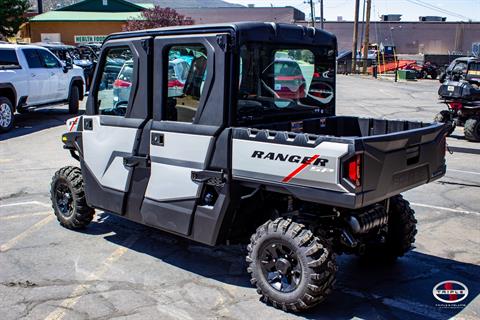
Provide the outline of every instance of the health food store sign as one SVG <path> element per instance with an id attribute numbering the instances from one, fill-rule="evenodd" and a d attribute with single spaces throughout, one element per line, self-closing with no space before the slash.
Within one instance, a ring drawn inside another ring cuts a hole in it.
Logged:
<path id="1" fill-rule="evenodd" d="M 98 42 L 103 42 L 106 37 L 106 35 L 75 35 L 74 38 L 74 42 L 77 43 Z"/>

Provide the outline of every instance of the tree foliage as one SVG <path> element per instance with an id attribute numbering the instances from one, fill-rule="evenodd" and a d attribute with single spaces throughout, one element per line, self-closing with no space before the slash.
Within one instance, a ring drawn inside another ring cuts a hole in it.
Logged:
<path id="1" fill-rule="evenodd" d="M 12 37 L 16 35 L 19 30 L 20 26 L 27 21 L 25 13 L 29 9 L 30 5 L 29 0 L 0 0 L 0 36 L 8 37 Z"/>
<path id="2" fill-rule="evenodd" d="M 179 14 L 176 10 L 169 8 L 162 8 L 156 5 L 151 9 L 147 9 L 142 12 L 140 19 L 134 19 L 127 21 L 127 24 L 123 26 L 123 31 L 132 31 L 170 26 L 189 25 L 193 24 L 193 20 L 189 19 L 184 16 Z"/>

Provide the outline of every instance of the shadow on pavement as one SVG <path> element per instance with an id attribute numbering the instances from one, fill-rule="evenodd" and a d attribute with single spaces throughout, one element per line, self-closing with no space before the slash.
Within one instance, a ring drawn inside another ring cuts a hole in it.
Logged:
<path id="1" fill-rule="evenodd" d="M 43 130 L 65 124 L 67 119 L 76 116 L 68 113 L 68 107 L 45 108 L 38 109 L 22 114 L 15 114 L 14 127 L 9 132 L 0 134 L 0 142 L 12 138 L 19 137 Z M 82 110 L 79 114 L 83 114 Z"/>
<path id="2" fill-rule="evenodd" d="M 366 319 L 448 319 L 456 315 L 470 304 L 480 294 L 480 266 L 416 252 L 411 252 L 393 264 L 388 266 L 364 261 L 353 256 L 342 256 L 338 257 L 339 269 L 336 289 L 329 298 L 320 305 L 301 315 L 313 319 L 349 319 L 355 317 Z M 245 254 L 245 247 L 239 245 L 210 247 L 195 243 L 188 240 L 105 213 L 100 213 L 98 221 L 91 224 L 85 233 L 100 235 L 114 231 L 114 235 L 105 236 L 106 240 L 121 246 L 131 234 L 138 234 L 139 238 L 130 249 L 157 258 L 159 263 L 164 262 L 187 271 L 225 283 L 243 287 L 251 287 L 246 269 Z M 435 299 L 432 292 L 435 285 L 446 280 L 460 281 L 468 287 L 469 293 L 466 299 L 455 305 L 447 305 Z"/>

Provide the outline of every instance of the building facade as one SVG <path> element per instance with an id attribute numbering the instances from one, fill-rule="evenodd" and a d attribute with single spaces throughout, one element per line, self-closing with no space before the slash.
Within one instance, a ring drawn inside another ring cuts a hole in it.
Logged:
<path id="1" fill-rule="evenodd" d="M 133 19 L 141 19 L 141 11 L 147 8 L 152 8 L 153 4 L 132 3 L 124 0 L 87 0 L 56 10 L 40 14 L 32 18 L 23 31 L 24 36 L 30 38 L 32 42 L 62 42 L 66 44 L 78 44 L 82 42 L 101 42 L 108 34 L 121 31 L 127 21 Z M 243 21 L 270 21 L 282 23 L 292 23 L 305 20 L 304 13 L 292 7 L 270 7 L 266 8 L 256 7 L 235 7 L 179 8 L 175 9 L 180 14 L 193 20 L 195 24 L 204 24 Z"/>

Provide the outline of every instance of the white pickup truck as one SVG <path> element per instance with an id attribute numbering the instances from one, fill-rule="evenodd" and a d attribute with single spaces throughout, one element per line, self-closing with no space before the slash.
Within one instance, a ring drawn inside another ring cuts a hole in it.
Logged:
<path id="1" fill-rule="evenodd" d="M 82 68 L 62 63 L 56 56 L 46 49 L 39 46 L 30 45 L 0 44 L 0 132 L 6 132 L 13 127 L 15 110 L 20 113 L 32 108 L 61 102 L 68 101 L 69 113 L 77 114 L 79 106 L 79 100 L 83 99 L 85 88 L 85 82 Z"/>

